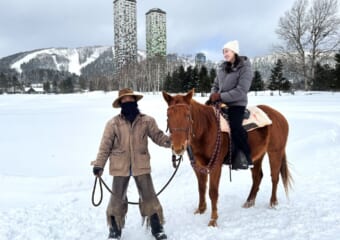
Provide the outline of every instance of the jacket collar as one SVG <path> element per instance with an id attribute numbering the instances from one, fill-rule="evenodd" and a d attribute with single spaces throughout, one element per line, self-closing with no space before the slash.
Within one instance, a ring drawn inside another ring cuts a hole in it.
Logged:
<path id="1" fill-rule="evenodd" d="M 146 115 L 142 113 L 139 113 L 133 122 L 134 123 L 138 121 L 138 119 L 142 118 L 142 117 Z M 129 120 L 126 119 L 123 114 L 119 113 L 119 115 L 120 119 L 129 123 L 130 123 Z"/>

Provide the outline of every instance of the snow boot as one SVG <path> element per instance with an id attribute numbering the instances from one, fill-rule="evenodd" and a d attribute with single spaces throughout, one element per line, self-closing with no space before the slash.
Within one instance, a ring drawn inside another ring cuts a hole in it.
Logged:
<path id="1" fill-rule="evenodd" d="M 111 216 L 111 221 L 112 225 L 109 229 L 109 233 L 108 240 L 119 240 L 121 237 L 121 229 L 118 229 L 118 227 L 116 223 L 115 218 L 114 216 Z"/>
<path id="2" fill-rule="evenodd" d="M 160 240 L 167 239 L 167 236 L 164 231 L 163 227 L 160 222 L 158 215 L 155 212 L 150 218 L 151 231 L 153 236 L 154 236 L 156 240 Z"/>
<path id="3" fill-rule="evenodd" d="M 236 154 L 234 156 L 232 166 L 232 170 L 247 169 L 248 169 L 248 160 L 245 154 L 241 150 L 237 150 Z"/>

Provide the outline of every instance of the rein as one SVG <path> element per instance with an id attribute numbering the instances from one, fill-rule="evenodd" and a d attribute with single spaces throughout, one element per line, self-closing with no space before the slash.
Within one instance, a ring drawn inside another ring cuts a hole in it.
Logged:
<path id="1" fill-rule="evenodd" d="M 218 156 L 220 153 L 222 142 L 222 132 L 220 126 L 220 112 L 221 112 L 220 108 L 220 104 L 216 103 L 215 106 L 215 115 L 217 123 L 217 134 L 215 146 L 213 153 L 211 157 L 207 166 L 199 166 L 197 165 L 195 160 L 194 159 L 190 159 L 192 167 L 197 171 L 204 174 L 208 174 L 213 170 L 216 165 Z"/>
<path id="2" fill-rule="evenodd" d="M 98 207 L 101 203 L 103 199 L 103 184 L 106 189 L 108 189 L 106 190 L 112 194 L 114 193 L 112 191 L 104 181 L 101 176 L 96 176 L 95 179 L 93 188 L 92 192 L 92 196 L 91 201 L 92 199 L 92 204 L 94 207 Z M 174 154 L 172 157 L 172 162 L 173 166 L 175 169 L 172 175 L 168 181 L 167 182 L 156 195 L 157 196 L 161 194 L 169 184 L 172 180 L 177 172 L 178 169 L 180 165 L 182 158 L 182 156 L 181 155 L 178 159 Z M 95 199 L 95 195 L 97 183 L 99 181 L 100 194 L 99 200 L 96 204 L 94 197 Z M 128 202 L 128 204 L 134 205 L 138 205 L 140 203 L 138 202 Z M 175 163 L 178 162 L 178 164 Z"/>

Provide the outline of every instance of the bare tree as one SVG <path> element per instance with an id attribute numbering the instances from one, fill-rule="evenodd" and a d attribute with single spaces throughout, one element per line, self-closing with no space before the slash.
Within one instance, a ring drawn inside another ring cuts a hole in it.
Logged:
<path id="1" fill-rule="evenodd" d="M 309 90 L 314 78 L 315 67 L 317 62 L 322 60 L 322 58 L 326 58 L 336 50 L 340 45 L 340 18 L 338 14 L 338 0 L 313 0 L 309 8 L 309 0 L 296 0 L 292 8 L 286 12 L 284 16 L 279 19 L 279 23 L 276 32 L 278 36 L 282 41 L 282 44 L 275 47 L 275 50 L 280 54 L 282 58 L 290 64 L 291 68 L 290 70 L 301 74 L 304 84 L 305 90 Z"/>

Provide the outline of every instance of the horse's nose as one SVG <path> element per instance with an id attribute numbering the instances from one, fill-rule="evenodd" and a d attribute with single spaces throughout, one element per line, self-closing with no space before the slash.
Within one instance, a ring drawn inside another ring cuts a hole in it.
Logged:
<path id="1" fill-rule="evenodd" d="M 185 144 L 180 145 L 182 146 L 175 148 L 177 147 L 172 146 L 172 150 L 174 154 L 179 155 L 183 155 L 185 151 L 186 147 L 185 148 Z"/>

